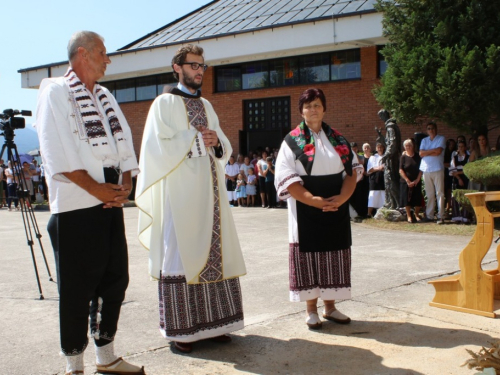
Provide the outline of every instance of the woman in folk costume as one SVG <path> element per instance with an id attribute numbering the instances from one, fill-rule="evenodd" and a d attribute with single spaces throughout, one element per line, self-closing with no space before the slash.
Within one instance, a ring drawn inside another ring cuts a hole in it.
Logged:
<path id="1" fill-rule="evenodd" d="M 217 116 L 211 104 L 201 96 L 200 87 L 205 68 L 202 47 L 189 45 L 178 50 L 172 61 L 175 74 L 179 79 L 179 85 L 156 99 L 151 106 L 146 122 L 141 148 L 140 163 L 141 172 L 137 182 L 136 203 L 139 208 L 139 240 L 150 252 L 150 276 L 158 281 L 160 309 L 160 331 L 165 338 L 174 342 L 174 348 L 185 353 L 192 351 L 192 343 L 204 339 L 228 343 L 232 339 L 226 334 L 243 328 L 243 311 L 239 277 L 247 273 L 225 190 L 224 167 L 232 151 L 230 143 L 220 128 Z"/>
<path id="2" fill-rule="evenodd" d="M 381 143 L 376 143 L 376 153 L 369 157 L 366 169 L 369 176 L 369 185 L 368 208 L 368 216 L 373 218 L 373 211 L 384 206 L 385 202 L 385 187 L 384 174 L 385 164 L 381 163 L 385 150 L 385 145 Z"/>
<path id="3" fill-rule="evenodd" d="M 335 306 L 335 300 L 350 298 L 351 250 L 351 235 L 348 200 L 355 189 L 357 178 L 362 178 L 362 168 L 346 139 L 340 134 L 322 121 L 326 108 L 326 98 L 320 89 L 311 88 L 303 92 L 299 99 L 299 109 L 304 121 L 285 137 L 276 162 L 276 171 L 275 186 L 281 200 L 288 199 L 289 234 L 290 300 L 296 302 L 306 302 L 306 324 L 313 329 L 321 329 L 322 323 L 317 311 L 317 301 L 319 297 L 326 303 L 322 318 L 343 324 L 350 323 L 350 318 L 338 311 Z"/>

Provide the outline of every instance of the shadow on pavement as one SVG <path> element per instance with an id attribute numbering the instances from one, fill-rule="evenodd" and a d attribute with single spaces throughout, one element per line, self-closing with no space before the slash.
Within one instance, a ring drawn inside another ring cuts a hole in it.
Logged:
<path id="1" fill-rule="evenodd" d="M 218 344 L 208 341 L 199 342 L 195 344 L 194 349 L 188 356 L 194 358 L 229 363 L 233 363 L 235 369 L 250 373 L 267 375 L 284 374 L 344 374 L 371 375 L 380 374 L 403 375 L 419 375 L 423 373 L 408 369 L 387 367 L 382 364 L 383 358 L 365 349 L 347 346 L 326 344 L 300 339 L 282 340 L 270 337 L 251 335 L 242 337 L 232 336 L 234 341 L 230 344 Z"/>
<path id="2" fill-rule="evenodd" d="M 452 348 L 464 345 L 474 345 L 483 346 L 492 341 L 497 339 L 487 334 L 476 332 L 472 330 L 462 329 L 440 328 L 404 322 L 372 321 L 361 321 L 357 320 L 348 325 L 342 326 L 332 324 L 324 323 L 321 333 L 347 337 L 358 337 L 364 339 L 369 339 L 384 343 L 401 346 L 414 347 Z"/>

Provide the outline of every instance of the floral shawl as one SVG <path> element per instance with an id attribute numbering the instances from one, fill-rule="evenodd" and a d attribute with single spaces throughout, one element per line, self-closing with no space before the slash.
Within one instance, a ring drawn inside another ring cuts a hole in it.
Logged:
<path id="1" fill-rule="evenodd" d="M 314 161 L 315 149 L 314 137 L 311 135 L 311 131 L 307 125 L 303 122 L 302 122 L 285 137 L 285 141 L 294 153 L 296 157 L 303 165 L 307 174 L 310 175 Z M 346 172 L 350 177 L 352 174 L 352 165 L 353 159 L 350 145 L 346 139 L 338 132 L 323 122 L 322 125 L 322 129 L 332 145 L 339 155 L 340 156 Z"/>

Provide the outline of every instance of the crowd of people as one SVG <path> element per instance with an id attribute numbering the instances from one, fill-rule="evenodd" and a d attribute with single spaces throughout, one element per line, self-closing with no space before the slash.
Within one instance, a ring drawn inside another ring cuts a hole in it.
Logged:
<path id="1" fill-rule="evenodd" d="M 228 197 L 231 207 L 259 207 L 271 209 L 272 208 L 282 208 L 286 207 L 286 202 L 278 200 L 276 189 L 274 185 L 275 175 L 275 164 L 279 149 L 267 147 L 263 148 L 259 147 L 255 152 L 249 151 L 247 155 L 238 154 L 237 157 L 231 156 L 225 167 L 226 186 Z"/>
<path id="2" fill-rule="evenodd" d="M 400 190 L 399 207 L 404 208 L 408 223 L 425 222 L 435 222 L 442 225 L 446 219 L 454 223 L 471 223 L 474 219 L 474 213 L 468 211 L 458 203 L 454 197 L 453 190 L 464 189 L 483 191 L 486 187 L 469 180 L 463 172 L 463 167 L 467 163 L 489 155 L 494 151 L 500 150 L 500 135 L 494 148 L 490 147 L 487 136 L 482 134 L 469 138 L 468 143 L 465 136 L 461 135 L 447 140 L 437 133 L 437 125 L 433 122 L 429 122 L 426 127 L 428 137 L 423 138 L 419 148 L 413 138 L 407 139 L 403 142 L 404 151 L 401 153 L 399 170 L 400 180 Z M 357 154 L 360 161 L 364 166 L 364 178 L 358 184 L 354 193 L 349 201 L 355 212 L 355 222 L 368 217 L 373 217 L 375 210 L 384 206 L 385 200 L 384 165 L 381 161 L 385 151 L 385 145 L 381 143 L 376 144 L 376 152 L 372 154 L 370 143 L 363 144 L 363 149 L 361 153 L 356 143 L 352 142 L 351 147 Z"/>
<path id="3" fill-rule="evenodd" d="M 19 200 L 29 195 L 29 199 L 25 200 L 28 205 L 32 202 L 36 202 L 40 203 L 47 199 L 47 187 L 44 174 L 43 165 L 38 166 L 38 161 L 33 158 L 31 162 L 25 161 L 21 162 L 20 164 L 9 160 L 6 165 L 4 160 L 0 158 L 0 209 L 5 208 L 9 211 L 20 210 Z M 23 193 L 19 190 L 26 190 L 27 193 Z M 23 177 L 24 181 L 19 180 Z"/>

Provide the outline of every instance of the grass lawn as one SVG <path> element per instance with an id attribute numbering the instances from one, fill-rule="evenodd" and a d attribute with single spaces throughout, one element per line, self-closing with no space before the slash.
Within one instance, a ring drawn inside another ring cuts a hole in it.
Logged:
<path id="1" fill-rule="evenodd" d="M 436 223 L 419 223 L 411 224 L 405 221 L 401 222 L 390 222 L 385 220 L 365 219 L 360 223 L 356 224 L 380 229 L 383 230 L 393 230 L 408 231 L 420 233 L 430 233 L 448 235 L 456 235 L 472 237 L 476 229 L 476 225 L 455 224 L 450 222 L 445 221 L 445 224 L 441 225 L 437 225 Z M 494 240 L 498 234 L 495 230 L 494 235 Z"/>

